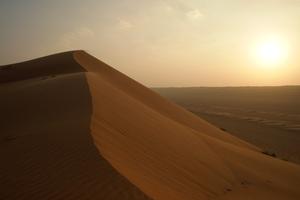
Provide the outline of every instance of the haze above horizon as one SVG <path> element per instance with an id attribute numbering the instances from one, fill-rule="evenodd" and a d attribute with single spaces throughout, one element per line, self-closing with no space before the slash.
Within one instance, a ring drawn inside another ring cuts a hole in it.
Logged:
<path id="1" fill-rule="evenodd" d="M 179 87 L 202 86 L 241 86 L 300 85 L 300 59 L 298 55 L 300 51 L 300 0 L 255 0 L 251 1 L 235 0 L 218 1 L 214 0 L 157 0 L 151 1 L 141 0 L 105 1 L 87 0 L 83 2 L 78 0 L 46 1 L 29 0 L 20 2 L 15 0 L 5 0 L 0 2 L 1 47 L 0 52 L 0 65 L 8 64 L 27 60 L 59 52 L 77 49 L 83 49 L 122 72 L 150 87 Z"/>

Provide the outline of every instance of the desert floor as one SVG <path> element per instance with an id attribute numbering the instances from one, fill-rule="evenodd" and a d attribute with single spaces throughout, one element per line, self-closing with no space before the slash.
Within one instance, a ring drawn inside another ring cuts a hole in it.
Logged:
<path id="1" fill-rule="evenodd" d="M 191 88 L 160 88 L 154 89 L 164 96 L 176 102 L 197 115 L 220 128 L 225 130 L 232 134 L 257 146 L 270 153 L 275 153 L 277 157 L 297 163 L 300 163 L 300 102 L 297 100 L 300 99 L 300 86 L 284 86 L 282 87 L 249 87 Z"/>

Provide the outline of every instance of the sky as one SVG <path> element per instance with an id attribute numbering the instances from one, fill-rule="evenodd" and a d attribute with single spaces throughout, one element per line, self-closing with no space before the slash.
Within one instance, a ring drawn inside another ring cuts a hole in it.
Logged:
<path id="1" fill-rule="evenodd" d="M 1 29 L 0 40 L 0 65 L 15 63 L 63 51 L 82 49 L 124 73 L 149 87 L 179 87 L 202 86 L 237 86 L 296 85 L 300 84 L 300 0 L 117 0 L 87 0 L 83 1 L 75 0 L 0 0 L 0 25 Z"/>

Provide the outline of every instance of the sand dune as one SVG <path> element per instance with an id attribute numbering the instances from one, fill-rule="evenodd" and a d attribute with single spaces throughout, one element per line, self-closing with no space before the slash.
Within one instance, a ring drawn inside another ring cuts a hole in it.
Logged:
<path id="1" fill-rule="evenodd" d="M 12 65 L 12 70 L 5 72 L 0 72 L 1 81 L 5 82 L 0 85 L 0 99 L 1 121 L 0 134 L 1 138 L 0 145 L 0 156 L 1 160 L 0 171 L 0 200 L 15 199 L 137 199 L 148 199 L 142 192 L 121 175 L 97 152 L 90 134 L 90 121 L 92 110 L 91 97 L 85 75 L 82 68 L 74 61 L 72 53 L 64 53 L 20 64 Z"/>
<path id="2" fill-rule="evenodd" d="M 1 116 L 1 141 L 0 152 L 1 156 L 0 187 L 0 199 L 68 199 L 172 199 L 177 200 L 200 199 L 300 199 L 300 166 L 261 154 L 260 149 L 217 128 L 180 107 L 166 100 L 145 87 L 93 57 L 82 51 L 75 51 L 46 57 L 23 63 L 2 67 L 0 72 Z"/>

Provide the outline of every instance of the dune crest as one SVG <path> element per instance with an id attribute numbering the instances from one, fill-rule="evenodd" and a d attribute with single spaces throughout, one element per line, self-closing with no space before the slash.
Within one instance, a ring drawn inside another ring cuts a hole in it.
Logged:
<path id="1" fill-rule="evenodd" d="M 99 155 L 91 154 L 89 165 L 92 169 L 88 175 L 89 179 L 85 179 L 87 175 L 79 176 L 80 172 L 84 167 L 73 171 L 74 176 L 85 180 L 85 182 L 99 182 L 103 191 L 96 193 L 99 184 L 90 186 L 96 194 L 92 197 L 98 197 L 102 195 L 102 199 L 156 199 L 161 200 L 172 199 L 176 200 L 235 199 L 300 199 L 300 169 L 298 165 L 272 158 L 261 153 L 260 149 L 229 134 L 215 127 L 175 104 L 168 101 L 152 91 L 83 51 L 75 51 L 13 65 L 9 68 L 5 68 L 0 71 L 0 91 L 2 95 L 17 94 L 20 90 L 28 99 L 26 105 L 31 105 L 28 114 L 34 109 L 36 118 L 50 115 L 40 122 L 41 126 L 37 130 L 33 125 L 37 118 L 30 119 L 24 124 L 23 118 L 16 122 L 23 124 L 17 131 L 10 126 L 4 127 L 2 131 L 15 133 L 27 128 L 29 132 L 34 130 L 34 137 L 41 134 L 41 127 L 53 127 L 48 119 L 61 125 L 51 128 L 47 137 L 53 138 L 52 132 L 58 133 L 54 143 L 73 145 L 85 148 L 69 153 L 68 148 L 60 150 L 75 158 L 65 163 L 80 165 L 80 160 L 76 157 L 83 151 L 94 152 L 92 142 L 99 151 Z M 49 95 L 36 101 L 51 105 L 55 108 L 60 105 L 60 109 L 39 110 L 29 103 L 41 89 L 50 88 L 50 91 L 60 91 L 59 96 L 63 98 L 53 102 L 54 98 Z M 70 89 L 60 89 L 61 83 L 69 83 L 74 86 L 78 83 L 82 88 L 78 94 L 75 86 L 70 97 Z M 80 135 L 76 141 L 60 140 L 67 131 L 68 137 L 75 138 Z M 99 174 L 96 169 L 101 166 L 108 174 Z M 82 141 L 82 137 L 88 140 L 90 131 L 92 136 L 91 143 Z M 66 110 L 61 102 L 73 102 Z M 61 122 L 65 120 L 74 120 L 67 127 Z M 93 164 L 93 159 L 105 162 L 105 166 L 100 164 Z M 5 148 L 14 148 L 13 144 L 5 142 Z M 112 176 L 105 182 L 101 181 L 102 176 Z M 84 102 L 71 101 L 75 98 L 83 98 Z M 50 147 L 44 149 L 44 152 L 52 151 Z M 7 101 L 1 103 L 2 106 L 12 98 L 7 97 Z M 14 162 L 6 157 L 7 163 Z M 52 117 L 59 112 L 60 117 Z M 9 171 L 9 163 L 4 170 Z M 11 108 L 18 103 L 13 101 Z M 85 123 L 81 125 L 84 115 Z M 43 157 L 42 153 L 36 161 Z M 80 124 L 82 129 L 76 129 Z M 120 192 L 114 195 L 114 190 Z M 8 108 L 6 115 L 11 112 Z M 107 191 L 110 186 L 114 189 Z M 49 140 L 42 140 L 47 144 Z M 37 153 L 33 149 L 31 154 Z M 56 169 L 50 167 L 48 171 Z M 39 168 L 35 166 L 31 170 Z M 43 80 L 46 75 L 47 79 Z"/>
<path id="2" fill-rule="evenodd" d="M 138 83 L 82 51 L 73 53 L 77 62 L 87 70 L 87 79 L 89 84 L 93 102 L 92 133 L 95 144 L 102 155 L 121 173 L 147 194 L 155 199 L 209 199 L 218 198 L 243 199 L 247 196 L 254 198 L 264 197 L 277 198 L 282 197 L 294 199 L 298 198 L 300 194 L 296 187 L 300 185 L 300 167 L 277 159 L 270 158 L 260 153 L 259 149 L 228 134 L 211 125 L 176 105 L 169 102 Z"/>

